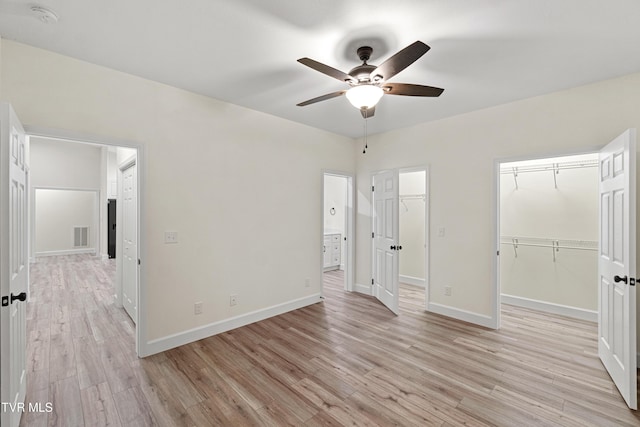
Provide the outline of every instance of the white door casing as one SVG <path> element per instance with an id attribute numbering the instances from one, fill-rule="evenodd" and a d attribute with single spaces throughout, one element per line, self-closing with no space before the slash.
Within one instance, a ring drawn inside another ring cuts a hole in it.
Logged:
<path id="1" fill-rule="evenodd" d="M 18 426 L 22 412 L 17 405 L 24 404 L 26 385 L 26 295 L 28 285 L 28 230 L 26 177 L 28 172 L 27 146 L 28 142 L 23 128 L 10 105 L 3 102 L 0 107 L 0 207 L 0 233 L 2 237 L 0 245 L 0 290 L 2 297 L 2 307 L 0 307 L 0 373 L 1 393 L 0 424 L 9 427 Z M 13 298 L 22 295 L 22 300 Z"/>
<path id="2" fill-rule="evenodd" d="M 373 177 L 373 276 L 374 296 L 390 309 L 393 313 L 398 314 L 399 308 L 398 281 L 399 281 L 398 243 L 399 229 L 398 206 L 398 189 L 399 179 L 397 170 L 377 172 Z"/>
<path id="3" fill-rule="evenodd" d="M 636 338 L 636 228 L 635 220 L 636 210 L 635 184 L 636 174 L 636 141 L 635 128 L 626 131 L 602 149 L 599 156 L 600 240 L 598 260 L 598 314 L 598 355 L 630 408 L 637 409 Z"/>
<path id="4" fill-rule="evenodd" d="M 122 276 L 122 299 L 124 308 L 135 323 L 137 322 L 137 273 L 138 269 L 137 244 L 137 175 L 136 164 L 135 163 L 122 170 L 122 201 L 123 205 L 122 216 L 122 239 L 123 251 L 122 255 L 123 259 Z"/>

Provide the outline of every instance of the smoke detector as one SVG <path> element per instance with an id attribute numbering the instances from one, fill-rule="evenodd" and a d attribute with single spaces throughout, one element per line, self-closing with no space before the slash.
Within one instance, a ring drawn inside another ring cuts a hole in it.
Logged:
<path id="1" fill-rule="evenodd" d="M 58 20 L 58 16 L 51 10 L 45 7 L 38 5 L 31 5 L 30 9 L 33 15 L 40 21 L 46 24 L 52 23 L 56 23 Z"/>

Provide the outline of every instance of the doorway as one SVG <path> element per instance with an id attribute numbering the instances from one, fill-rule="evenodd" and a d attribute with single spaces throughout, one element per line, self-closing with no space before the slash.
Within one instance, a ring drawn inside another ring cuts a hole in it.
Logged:
<path id="1" fill-rule="evenodd" d="M 428 279 L 429 275 L 428 264 L 428 199 L 428 167 L 415 167 L 380 171 L 372 174 L 372 264 L 372 294 L 394 313 L 399 314 L 401 308 L 408 311 L 425 311 L 428 306 Z"/>
<path id="2" fill-rule="evenodd" d="M 495 217 L 496 242 L 494 312 L 496 327 L 500 327 L 501 292 L 509 285 L 501 282 L 504 269 L 514 270 L 525 253 L 534 260 L 533 250 L 545 250 L 548 262 L 552 262 L 552 277 L 570 273 L 575 275 L 590 267 L 592 272 L 584 280 L 591 288 L 583 291 L 596 300 L 597 338 L 598 357 L 629 407 L 637 409 L 636 293 L 636 129 L 628 129 L 597 152 L 597 162 L 588 165 L 589 159 L 536 159 L 525 165 L 497 161 L 495 171 L 497 194 Z M 571 178 L 564 171 L 589 169 L 595 169 L 597 189 L 585 192 L 597 195 L 596 215 L 588 215 L 580 208 L 563 221 L 558 210 L 546 220 L 532 214 L 553 202 L 561 206 L 560 211 L 574 208 L 567 191 L 560 186 L 559 177 L 569 189 Z M 528 195 L 539 200 L 524 202 L 525 209 L 520 211 L 523 218 L 511 218 L 514 224 L 504 225 L 502 216 L 508 216 L 505 198 L 523 198 L 517 191 L 523 188 L 524 175 L 544 172 L 553 186 L 555 194 L 541 198 L 539 194 Z M 562 304 L 541 302 L 532 298 L 521 297 L 509 302 L 536 304 L 535 310 L 564 310 L 560 314 L 576 317 L 576 313 L 584 313 L 590 311 Z M 557 235 L 553 237 L 506 235 L 517 230 L 535 232 L 555 230 Z M 582 263 L 572 252 L 585 252 L 595 252 L 596 262 Z M 508 174 L 513 181 L 512 191 L 507 195 L 501 191 L 503 180 Z M 566 286 L 563 282 L 549 294 L 553 297 L 562 297 Z M 577 237 L 576 232 L 585 233 L 589 228 L 594 240 Z M 529 276 L 536 276 L 537 267 L 529 266 L 526 270 Z M 527 276 L 510 289 L 522 288 Z M 570 268 L 572 256 L 577 266 Z M 538 278 L 537 287 L 545 288 Z M 565 265 L 559 265 L 560 255 Z M 511 262 L 506 258 L 512 252 Z M 579 299 L 574 294 L 573 303 Z"/>
<path id="3" fill-rule="evenodd" d="M 410 169 L 401 169 L 399 173 L 399 241 L 402 247 L 399 259 L 399 306 L 403 309 L 417 312 L 426 310 L 427 286 L 427 214 L 428 210 L 427 199 L 427 173 L 426 168 L 414 168 Z"/>
<path id="4" fill-rule="evenodd" d="M 598 271 L 598 152 L 579 155 L 532 159 L 500 164 L 500 220 L 499 224 L 500 244 L 500 276 L 501 302 L 509 304 L 596 322 L 598 301 L 597 279 Z"/>
<path id="5" fill-rule="evenodd" d="M 322 177 L 322 192 L 323 196 L 322 207 L 322 297 L 333 291 L 349 292 L 353 290 L 353 236 L 354 228 L 353 175 L 341 172 L 324 171 Z"/>
<path id="6" fill-rule="evenodd" d="M 66 263 L 64 267 L 68 272 L 78 267 L 95 276 L 100 283 L 96 290 L 101 296 L 96 298 L 98 302 L 110 305 L 107 313 L 121 321 L 111 322 L 112 327 L 106 327 L 108 320 L 92 317 L 101 310 L 92 311 L 85 316 L 95 333 L 105 337 L 113 333 L 114 327 L 123 328 L 124 336 L 130 337 L 129 352 L 136 355 L 142 354 L 140 346 L 140 310 L 143 292 L 140 278 L 138 262 L 140 258 L 140 197 L 141 193 L 140 178 L 141 147 L 134 144 L 129 145 L 53 132 L 26 128 L 31 144 L 31 155 L 32 197 L 36 202 L 32 211 L 31 228 L 35 230 L 35 213 L 41 197 L 36 197 L 36 187 L 69 187 L 82 189 L 76 193 L 93 194 L 96 201 L 92 207 L 94 223 L 87 227 L 77 227 L 79 232 L 73 235 L 74 239 L 78 236 L 81 246 L 90 245 L 90 254 L 81 254 L 86 248 L 75 248 L 69 255 L 78 254 L 75 258 L 44 259 L 44 266 L 53 262 Z M 127 253 L 130 264 L 125 263 L 123 236 L 125 230 L 122 209 L 129 204 L 124 202 L 123 171 L 132 165 L 136 166 L 129 170 L 127 186 L 128 190 L 127 198 L 131 207 L 127 216 L 129 233 L 127 239 L 129 246 Z M 109 200 L 116 200 L 116 252 L 109 247 L 109 234 L 115 224 L 109 222 Z M 36 233 L 31 232 L 31 248 L 32 262 L 43 253 L 37 253 Z M 128 311 L 124 308 L 125 286 L 128 282 L 126 297 L 131 303 Z M 126 317 L 130 317 L 129 324 L 118 313 L 118 309 Z M 53 252 L 49 255 L 66 255 Z M 79 214 L 79 210 L 73 209 L 75 215 Z M 41 184 L 50 181 L 50 186 Z M 69 316 L 71 321 L 75 321 L 74 316 Z"/>

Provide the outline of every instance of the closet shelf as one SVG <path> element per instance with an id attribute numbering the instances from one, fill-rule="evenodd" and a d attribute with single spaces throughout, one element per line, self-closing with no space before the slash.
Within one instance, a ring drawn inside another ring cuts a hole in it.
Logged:
<path id="1" fill-rule="evenodd" d="M 426 199 L 426 194 L 408 194 L 404 195 L 399 195 L 399 199 L 402 200 L 420 200 L 425 201 Z"/>
<path id="2" fill-rule="evenodd" d="M 551 171 L 553 175 L 555 188 L 557 189 L 557 176 L 561 170 L 580 169 L 598 167 L 599 162 L 596 158 L 592 160 L 573 161 L 542 164 L 514 167 L 504 167 L 500 169 L 500 174 L 508 174 L 513 175 L 516 189 L 519 189 L 517 176 L 522 173 L 537 172 L 547 172 Z"/>
<path id="3" fill-rule="evenodd" d="M 526 237 L 506 236 L 500 236 L 500 245 L 512 245 L 516 259 L 518 256 L 517 250 L 519 246 L 551 248 L 554 262 L 556 261 L 556 253 L 560 251 L 560 249 L 579 250 L 596 251 L 598 250 L 598 241 L 584 240 L 571 240 L 563 239 L 541 238 Z"/>

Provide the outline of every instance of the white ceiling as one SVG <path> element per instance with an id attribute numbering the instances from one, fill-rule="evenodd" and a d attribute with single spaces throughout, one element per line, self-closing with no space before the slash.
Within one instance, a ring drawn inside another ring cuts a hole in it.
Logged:
<path id="1" fill-rule="evenodd" d="M 37 0 L 33 2 L 0 0 L 0 36 L 254 109 L 347 136 L 358 137 L 363 134 L 363 119 L 343 96 L 305 107 L 296 107 L 298 102 L 347 87 L 338 81 L 297 63 L 296 59 L 306 56 L 347 72 L 360 63 L 354 52 L 359 45 L 370 44 L 375 48 L 370 63 L 378 64 L 400 49 L 419 39 L 432 47 L 428 53 L 390 81 L 445 87 L 445 92 L 438 98 L 384 96 L 367 126 L 371 134 L 467 112 L 473 110 L 640 71 L 640 2 L 636 0 L 365 0 Z M 42 24 L 28 10 L 35 3 L 51 8 L 60 18 L 56 24 Z"/>

